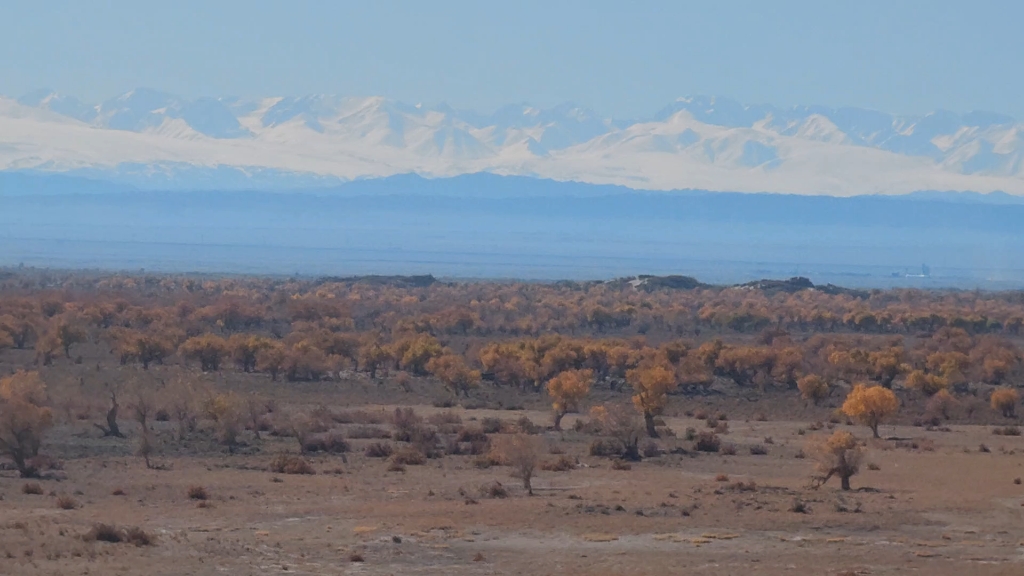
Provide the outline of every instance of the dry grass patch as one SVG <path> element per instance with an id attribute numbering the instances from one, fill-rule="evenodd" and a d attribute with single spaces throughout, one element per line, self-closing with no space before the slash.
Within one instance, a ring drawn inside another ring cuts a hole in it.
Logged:
<path id="1" fill-rule="evenodd" d="M 280 454 L 271 462 L 269 468 L 271 472 L 284 474 L 303 475 L 314 475 L 315 471 L 310 463 L 303 458 L 298 456 L 286 454 Z"/>
<path id="2" fill-rule="evenodd" d="M 391 463 L 394 465 L 406 466 L 407 465 L 422 465 L 426 463 L 426 458 L 423 453 L 416 449 L 409 447 L 405 447 L 395 452 L 391 457 Z"/>
<path id="3" fill-rule="evenodd" d="M 548 461 L 541 464 L 541 469 L 545 471 L 563 472 L 572 470 L 576 468 L 576 462 L 571 458 L 565 455 L 561 455 L 559 458 L 553 461 Z"/>
<path id="4" fill-rule="evenodd" d="M 377 442 L 369 445 L 365 448 L 364 453 L 365 456 L 371 458 L 388 458 L 394 453 L 394 449 L 391 444 L 382 442 Z"/>
<path id="5" fill-rule="evenodd" d="M 495 499 L 503 499 L 509 496 L 508 490 L 498 481 L 494 481 L 481 487 L 481 494 L 485 497 Z"/>
<path id="6" fill-rule="evenodd" d="M 44 491 L 42 487 L 39 483 L 34 482 L 24 483 L 21 490 L 23 494 L 30 495 L 43 495 Z"/>
<path id="7" fill-rule="evenodd" d="M 585 541 L 590 542 L 595 542 L 599 543 L 616 541 L 620 538 L 616 535 L 608 533 L 590 533 L 582 535 L 582 539 Z"/>
<path id="8" fill-rule="evenodd" d="M 205 487 L 197 485 L 193 485 L 188 488 L 187 493 L 189 499 L 193 500 L 197 500 L 204 501 L 208 499 L 209 495 Z"/>
<path id="9" fill-rule="evenodd" d="M 90 542 L 124 543 L 131 544 L 139 547 L 155 545 L 157 537 L 137 527 L 120 528 L 113 524 L 97 523 L 81 538 L 85 541 Z"/>

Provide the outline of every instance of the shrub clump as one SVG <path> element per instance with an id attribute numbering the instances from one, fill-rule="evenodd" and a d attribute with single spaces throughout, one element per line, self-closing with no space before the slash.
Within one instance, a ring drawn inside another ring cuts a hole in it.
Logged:
<path id="1" fill-rule="evenodd" d="M 394 452 L 391 458 L 392 465 L 399 465 L 403 466 L 410 465 L 422 465 L 426 462 L 426 458 L 423 453 L 416 449 L 411 447 L 406 447 Z"/>
<path id="2" fill-rule="evenodd" d="M 428 417 L 427 421 L 431 424 L 437 426 L 441 426 L 450 425 L 457 426 L 462 424 L 462 418 L 457 413 L 450 411 L 446 411 L 437 413 L 436 413 Z"/>
<path id="3" fill-rule="evenodd" d="M 590 444 L 589 453 L 591 456 L 606 457 L 612 457 L 621 455 L 623 451 L 621 443 L 617 441 L 609 439 L 596 439 Z"/>
<path id="4" fill-rule="evenodd" d="M 571 458 L 565 455 L 561 455 L 559 458 L 553 461 L 548 461 L 541 464 L 541 469 L 545 471 L 551 471 L 560 472 L 573 470 L 576 466 L 576 462 Z"/>
<path id="5" fill-rule="evenodd" d="M 481 487 L 481 494 L 485 497 L 495 499 L 506 499 L 509 495 L 508 491 L 499 481 L 494 481 Z"/>
<path id="6" fill-rule="evenodd" d="M 207 490 L 202 486 L 197 485 L 189 486 L 187 493 L 189 498 L 193 500 L 207 500 L 209 497 Z"/>
<path id="7" fill-rule="evenodd" d="M 283 474 L 308 475 L 315 474 L 315 471 L 310 463 L 301 457 L 287 454 L 280 454 L 272 460 L 269 467 L 271 472 Z"/>
<path id="8" fill-rule="evenodd" d="M 411 408 L 396 408 L 392 417 L 392 423 L 395 429 L 393 436 L 393 440 L 404 442 L 411 442 L 413 438 L 423 427 L 423 419 Z"/>
<path id="9" fill-rule="evenodd" d="M 33 482 L 26 483 L 22 485 L 22 493 L 28 495 L 43 495 L 44 491 L 42 487 L 39 483 Z"/>
<path id="10" fill-rule="evenodd" d="M 481 427 L 484 433 L 489 434 L 494 434 L 499 433 L 502 429 L 502 422 L 499 418 L 493 417 L 486 417 L 481 420 Z"/>
<path id="11" fill-rule="evenodd" d="M 394 450 L 391 444 L 382 442 L 376 442 L 367 446 L 364 451 L 364 456 L 372 458 L 388 458 L 393 454 Z"/>
<path id="12" fill-rule="evenodd" d="M 350 452 L 350 446 L 340 433 L 334 432 L 327 432 L 329 433 L 315 434 L 311 435 L 303 439 L 301 446 L 303 453 L 310 453 L 321 452 L 334 454 Z"/>
<path id="13" fill-rule="evenodd" d="M 721 442 L 717 435 L 712 432 L 705 431 L 698 434 L 694 447 L 698 451 L 712 453 L 718 453 L 721 447 Z"/>
<path id="14" fill-rule="evenodd" d="M 516 429 L 521 433 L 531 435 L 537 434 L 541 431 L 541 427 L 532 422 L 527 416 L 524 415 L 516 420 Z"/>
<path id="15" fill-rule="evenodd" d="M 154 545 L 157 537 L 137 527 L 121 528 L 111 524 L 97 523 L 81 538 L 85 541 L 90 542 L 127 543 L 140 547 Z"/>
<path id="16" fill-rule="evenodd" d="M 458 442 L 487 442 L 488 438 L 487 434 L 480 426 L 464 426 L 458 430 L 456 438 Z"/>

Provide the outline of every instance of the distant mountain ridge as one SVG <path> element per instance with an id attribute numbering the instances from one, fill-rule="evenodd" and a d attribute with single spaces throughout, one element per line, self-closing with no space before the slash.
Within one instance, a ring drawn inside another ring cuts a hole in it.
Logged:
<path id="1" fill-rule="evenodd" d="M 571 103 L 544 110 L 523 104 L 505 106 L 488 115 L 448 107 L 413 105 L 377 97 L 362 98 L 321 95 L 253 99 L 205 98 L 191 100 L 152 90 L 136 89 L 96 105 L 43 89 L 15 100 L 0 97 L 0 170 L 54 172 L 148 189 L 286 189 L 336 185 L 342 182 L 410 173 L 439 178 L 482 172 L 654 190 L 688 189 L 833 195 L 892 194 L 924 190 L 997 191 L 1024 196 L 1024 125 L 1009 116 L 987 112 L 956 113 L 941 111 L 919 116 L 903 116 L 856 108 L 748 106 L 722 97 L 682 97 L 645 120 L 612 119 Z"/>
<path id="2" fill-rule="evenodd" d="M 196 191 L 212 198 L 221 193 L 228 197 L 247 191 L 252 199 L 265 195 L 291 194 L 343 198 L 379 198 L 390 197 L 406 201 L 529 200 L 531 204 L 562 199 L 591 199 L 591 207 L 623 213 L 631 211 L 627 204 L 608 206 L 605 201 L 611 199 L 622 202 L 641 197 L 664 197 L 678 200 L 703 196 L 711 197 L 721 207 L 716 219 L 730 213 L 744 213 L 748 219 L 771 212 L 777 217 L 794 217 L 799 220 L 804 209 L 817 205 L 821 208 L 812 219 L 820 220 L 834 210 L 838 222 L 852 215 L 849 208 L 854 204 L 824 206 L 821 202 L 845 200 L 871 203 L 881 213 L 888 202 L 899 201 L 904 205 L 953 204 L 1003 206 L 1024 206 L 1024 197 L 999 192 L 985 193 L 945 191 L 919 191 L 901 195 L 864 195 L 836 198 L 820 195 L 799 195 L 771 193 L 753 194 L 690 189 L 666 191 L 647 191 L 616 185 L 554 180 L 523 176 L 506 176 L 482 172 L 442 178 L 429 178 L 409 173 L 377 178 L 361 179 L 347 182 L 312 176 L 303 180 L 296 175 L 269 173 L 237 173 L 232 178 L 220 173 L 220 178 L 208 176 L 197 186 L 178 188 L 164 175 L 159 179 L 139 174 L 137 185 L 85 176 L 81 170 L 76 174 L 30 171 L 0 171 L 0 197 L 108 195 L 171 193 L 193 200 Z M 228 173 L 229 169 L 221 168 L 210 171 Z M 768 206 L 783 207 L 764 212 Z M 657 212 L 644 217 L 658 218 Z M 899 220 L 890 225 L 900 226 Z"/>

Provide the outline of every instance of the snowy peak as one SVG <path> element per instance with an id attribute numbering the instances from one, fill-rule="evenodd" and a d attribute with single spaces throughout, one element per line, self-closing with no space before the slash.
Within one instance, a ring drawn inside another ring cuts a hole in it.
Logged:
<path id="1" fill-rule="evenodd" d="M 287 189 L 289 183 L 330 182 L 411 172 L 434 177 L 487 171 L 653 189 L 699 188 L 712 190 L 761 191 L 847 195 L 953 189 L 1024 194 L 1024 125 L 1005 115 L 977 111 L 960 114 L 942 110 L 919 116 L 905 116 L 849 107 L 751 105 L 716 96 L 681 97 L 648 118 L 630 121 L 606 117 L 572 102 L 545 109 L 525 103 L 506 105 L 487 115 L 444 105 L 407 104 L 377 96 L 357 97 L 322 94 L 290 97 L 188 99 L 151 89 L 137 89 L 94 105 L 44 89 L 15 100 L 0 99 L 0 169 L 79 170 L 93 177 L 122 178 L 136 186 L 145 175 L 159 175 L 160 185 L 213 186 L 229 180 L 232 186 L 270 182 Z"/>

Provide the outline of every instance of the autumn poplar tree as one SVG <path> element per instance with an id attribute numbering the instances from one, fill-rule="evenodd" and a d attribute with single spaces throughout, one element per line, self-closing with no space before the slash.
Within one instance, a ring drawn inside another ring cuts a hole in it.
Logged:
<path id="1" fill-rule="evenodd" d="M 556 431 L 561 430 L 561 421 L 564 416 L 571 411 L 577 410 L 581 401 L 588 395 L 593 379 L 593 370 L 587 369 L 583 370 L 574 370 L 562 372 L 549 380 L 546 386 L 548 394 L 553 400 L 552 406 L 554 411 L 554 427 Z"/>
<path id="2" fill-rule="evenodd" d="M 22 477 L 32 477 L 38 472 L 30 460 L 39 454 L 43 433 L 53 425 L 52 410 L 45 405 L 47 401 L 46 387 L 37 372 L 19 372 L 0 380 L 0 454 L 10 456 Z"/>
<path id="3" fill-rule="evenodd" d="M 892 391 L 879 385 L 870 386 L 863 384 L 856 384 L 847 397 L 841 408 L 843 413 L 869 427 L 872 431 L 874 437 L 879 438 L 878 427 L 884 419 L 896 413 L 899 408 L 898 400 Z"/>
<path id="4" fill-rule="evenodd" d="M 844 431 L 836 431 L 829 437 L 812 444 L 811 449 L 821 476 L 815 478 L 815 486 L 824 485 L 831 477 L 836 476 L 840 478 L 842 490 L 851 490 L 850 478 L 858 472 L 863 456 L 863 450 L 857 440 L 851 433 Z"/>
<path id="5" fill-rule="evenodd" d="M 626 377 L 628 383 L 632 386 L 634 393 L 632 398 L 634 405 L 643 415 L 647 432 L 650 437 L 655 438 L 659 437 L 654 422 L 654 416 L 662 411 L 668 402 L 668 393 L 678 387 L 674 372 L 658 365 L 640 367 L 628 371 Z"/>
<path id="6" fill-rule="evenodd" d="M 468 397 L 469 390 L 478 386 L 481 378 L 480 372 L 469 368 L 461 356 L 446 353 L 427 361 L 426 370 L 437 378 L 456 396 L 462 394 Z"/>
<path id="7" fill-rule="evenodd" d="M 990 402 L 993 409 L 1000 412 L 1005 418 L 1011 418 L 1015 416 L 1016 405 L 1020 402 L 1020 396 L 1016 390 L 1009 388 L 1002 388 L 993 392 L 990 399 Z"/>
<path id="8" fill-rule="evenodd" d="M 812 402 L 816 405 L 823 399 L 829 396 L 830 389 L 828 383 L 820 376 L 812 374 L 804 376 L 797 381 L 797 386 L 803 398 Z"/>

